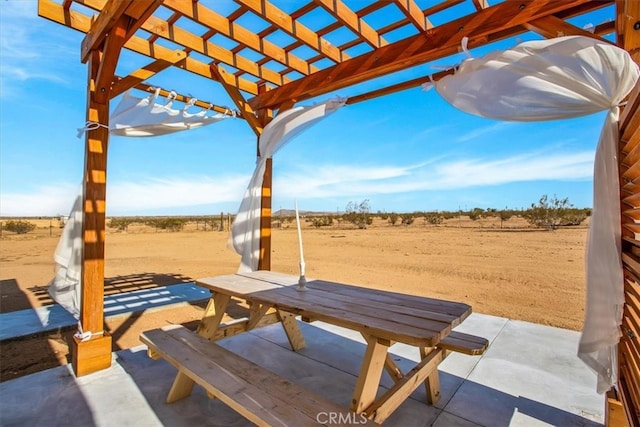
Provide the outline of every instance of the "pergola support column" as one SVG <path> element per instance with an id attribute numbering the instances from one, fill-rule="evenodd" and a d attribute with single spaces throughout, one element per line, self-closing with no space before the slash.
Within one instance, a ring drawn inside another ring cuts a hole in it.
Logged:
<path id="1" fill-rule="evenodd" d="M 83 234 L 81 306 L 80 320 L 83 331 L 93 333 L 88 340 L 82 341 L 74 337 L 72 344 L 72 366 L 77 377 L 107 368 L 111 365 L 112 337 L 104 332 L 104 263 L 105 243 L 107 154 L 109 135 L 109 97 L 101 97 L 104 101 L 99 103 L 95 96 L 98 90 L 96 83 L 101 63 L 101 51 L 92 51 L 88 66 L 87 121 L 100 124 L 85 132 L 85 160 L 83 198 Z"/>
<path id="2" fill-rule="evenodd" d="M 271 270 L 271 235 L 272 203 L 272 158 L 267 158 L 266 162 L 261 195 L 260 239 L 260 258 L 258 264 L 258 270 Z"/>

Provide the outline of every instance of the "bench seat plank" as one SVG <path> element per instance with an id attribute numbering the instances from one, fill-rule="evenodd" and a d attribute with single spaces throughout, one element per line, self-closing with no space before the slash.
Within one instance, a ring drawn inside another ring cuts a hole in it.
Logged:
<path id="1" fill-rule="evenodd" d="M 488 347 L 489 341 L 485 338 L 456 331 L 451 331 L 438 345 L 438 347 L 448 350 L 470 355 L 482 355 Z"/>
<path id="2" fill-rule="evenodd" d="M 140 340 L 201 386 L 209 393 L 222 401 L 244 417 L 258 425 L 283 426 L 318 426 L 318 413 L 336 413 L 343 414 L 343 420 L 356 420 L 361 424 L 377 425 L 322 397 L 304 389 L 272 372 L 265 369 L 214 343 L 210 342 L 181 326 L 173 326 L 142 332 Z"/>

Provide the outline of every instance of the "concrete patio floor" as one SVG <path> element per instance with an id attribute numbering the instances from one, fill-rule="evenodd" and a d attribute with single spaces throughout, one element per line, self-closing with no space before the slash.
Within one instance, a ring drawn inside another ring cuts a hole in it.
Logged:
<path id="1" fill-rule="evenodd" d="M 383 425 L 388 426 L 461 426 L 600 426 L 604 419 L 604 397 L 595 393 L 595 376 L 575 355 L 579 336 L 577 332 L 481 314 L 472 314 L 457 330 L 487 337 L 492 343 L 483 356 L 469 356 L 453 353 L 440 365 L 442 397 L 435 406 L 426 405 L 424 387 L 420 387 Z M 154 361 L 147 357 L 145 346 L 114 352 L 114 362 L 110 369 L 76 379 L 66 365 L 20 378 L 0 383 L 0 426 L 243 426 L 251 424 L 219 401 L 209 399 L 203 389 L 196 387 L 192 396 L 169 405 L 164 402 L 176 370 L 164 360 Z M 277 324 L 219 341 L 222 345 L 246 358 L 344 406 L 348 406 L 365 347 L 363 339 L 357 333 L 318 322 L 312 324 L 300 323 L 308 346 L 297 354 L 292 352 L 281 326 Z M 405 371 L 419 359 L 417 350 L 397 343 L 392 349 L 397 363 Z M 384 372 L 382 387 L 390 387 L 391 381 Z"/>

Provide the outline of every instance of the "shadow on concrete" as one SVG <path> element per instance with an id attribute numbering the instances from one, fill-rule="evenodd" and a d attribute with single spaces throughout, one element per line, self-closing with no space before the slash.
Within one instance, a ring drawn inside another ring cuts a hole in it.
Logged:
<path id="1" fill-rule="evenodd" d="M 0 313 L 22 310 L 33 308 L 27 296 L 19 286 L 17 279 L 4 279 L 0 281 Z"/>

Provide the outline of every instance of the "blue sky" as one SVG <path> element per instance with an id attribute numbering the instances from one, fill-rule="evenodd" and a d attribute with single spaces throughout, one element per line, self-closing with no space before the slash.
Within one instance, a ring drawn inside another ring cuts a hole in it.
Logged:
<path id="1" fill-rule="evenodd" d="M 293 207 L 295 198 L 301 210 L 343 211 L 348 202 L 369 199 L 372 211 L 401 212 L 482 208 L 525 208 L 545 194 L 568 198 L 576 207 L 591 207 L 593 157 L 604 115 L 599 114 L 571 120 L 536 123 L 498 122 L 464 114 L 446 103 L 434 90 L 426 92 L 418 88 L 343 108 L 298 137 L 274 156 L 274 210 Z M 82 34 L 37 17 L 36 0 L 3 0 L 0 4 L 0 216 L 41 216 L 67 214 L 82 180 L 84 141 L 75 135 L 85 122 L 86 66 L 79 61 Z M 197 215 L 236 211 L 255 164 L 255 135 L 241 119 L 230 119 L 204 128 L 155 138 L 111 137 L 109 149 L 107 215 Z M 168 70 L 151 79 L 148 83 L 221 105 L 233 105 L 219 85 L 185 71 Z M 431 63 L 397 74 L 335 93 L 346 98 L 386 85 L 439 71 Z M 152 61 L 147 58 L 124 52 L 116 72 L 122 76 Z M 515 45 L 518 41 L 541 38 L 531 33 L 470 52 L 476 56 Z M 611 7 L 574 22 L 578 25 L 598 24 L 612 17 Z M 455 65 L 464 58 L 463 54 L 442 60 L 439 64 Z M 112 101 L 112 109 L 120 102 L 118 97 Z"/>

